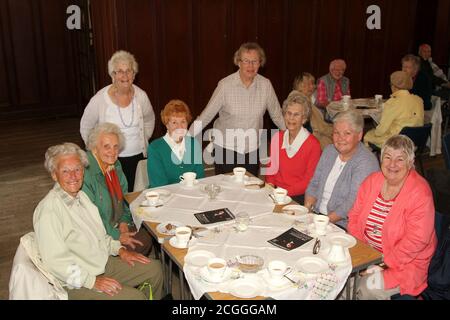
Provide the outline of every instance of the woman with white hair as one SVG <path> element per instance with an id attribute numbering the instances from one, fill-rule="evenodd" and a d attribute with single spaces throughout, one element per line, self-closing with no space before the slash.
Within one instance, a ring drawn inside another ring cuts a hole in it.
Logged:
<path id="1" fill-rule="evenodd" d="M 327 146 L 324 150 L 317 166 L 313 177 L 305 193 L 305 206 L 319 213 L 329 216 L 330 221 L 344 228 L 347 226 L 347 215 L 354 202 L 359 187 L 363 180 L 371 173 L 379 170 L 378 162 L 374 155 L 361 143 L 363 132 L 364 121 L 360 113 L 350 110 L 338 114 L 333 120 L 333 144 Z"/>
<path id="2" fill-rule="evenodd" d="M 118 126 L 112 123 L 105 122 L 97 125 L 88 136 L 87 147 L 88 151 L 87 154 L 89 165 L 86 169 L 83 186 L 83 190 L 97 207 L 106 230 L 106 231 L 113 239 L 118 240 L 130 250 L 134 250 L 145 255 L 149 255 L 152 245 L 152 239 L 144 227 L 136 234 L 130 210 L 127 203 L 125 202 L 124 195 L 127 191 L 127 180 L 122 170 L 121 164 L 118 160 L 118 155 L 124 144 L 124 137 Z"/>
<path id="3" fill-rule="evenodd" d="M 146 282 L 150 283 L 153 291 L 153 297 L 157 299 L 161 298 L 163 281 L 161 266 L 158 261 L 152 261 L 140 254 L 128 250 L 106 233 L 97 208 L 81 189 L 83 181 L 84 167 L 88 165 L 87 154 L 72 142 L 49 147 L 45 155 L 45 166 L 55 182 L 54 186 L 36 208 L 33 217 L 33 223 L 36 240 L 42 262 L 46 270 L 55 276 L 67 290 L 69 299 L 103 299 L 107 300 L 118 299 L 148 299 L 145 293 L 134 288 Z"/>
<path id="4" fill-rule="evenodd" d="M 395 135 L 386 141 L 381 150 L 381 171 L 372 174 L 364 181 L 359 190 L 353 207 L 349 213 L 348 231 L 357 238 L 383 253 L 385 266 L 384 270 L 377 266 L 373 266 L 363 273 L 363 277 L 360 282 L 358 293 L 359 299 L 388 299 L 395 294 L 418 296 L 427 286 L 427 280 L 428 268 L 437 243 L 434 227 L 435 210 L 432 193 L 427 181 L 414 170 L 414 143 L 406 135 Z"/>
<path id="5" fill-rule="evenodd" d="M 80 133 L 87 146 L 89 132 L 99 123 L 107 122 L 116 123 L 124 135 L 125 139 L 125 144 L 119 155 L 119 159 L 128 182 L 128 192 L 131 192 L 134 186 L 134 182 L 137 163 L 147 156 L 147 150 L 148 142 L 153 132 L 155 124 L 155 117 L 153 109 L 147 94 L 137 86 L 133 84 L 135 77 L 138 72 L 138 65 L 133 55 L 125 51 L 116 51 L 108 62 L 108 71 L 113 83 L 98 91 L 86 107 L 80 123 Z"/>
<path id="6" fill-rule="evenodd" d="M 272 185 L 286 189 L 291 197 L 299 203 L 303 203 L 305 191 L 313 175 L 321 154 L 320 144 L 314 135 L 310 134 L 308 130 L 302 126 L 308 121 L 311 111 L 311 104 L 309 99 L 297 91 L 293 91 L 284 102 L 282 109 L 287 130 L 279 132 L 273 136 L 271 142 L 270 165 L 267 169 L 266 182 Z"/>

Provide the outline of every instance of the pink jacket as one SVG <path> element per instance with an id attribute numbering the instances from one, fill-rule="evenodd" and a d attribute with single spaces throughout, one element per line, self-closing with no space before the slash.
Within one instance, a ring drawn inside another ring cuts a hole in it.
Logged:
<path id="1" fill-rule="evenodd" d="M 383 272 L 385 288 L 389 289 L 400 286 L 400 294 L 419 295 L 427 286 L 427 279 L 428 267 L 437 243 L 434 227 L 435 210 L 431 190 L 425 179 L 418 174 L 415 170 L 411 170 L 386 219 L 383 228 L 382 240 L 384 257 L 384 262 L 390 267 Z M 383 173 L 379 171 L 370 175 L 361 185 L 354 204 L 348 215 L 349 219 L 348 228 L 349 233 L 364 242 L 363 234 L 368 216 L 373 204 L 381 189 L 384 179 Z"/>

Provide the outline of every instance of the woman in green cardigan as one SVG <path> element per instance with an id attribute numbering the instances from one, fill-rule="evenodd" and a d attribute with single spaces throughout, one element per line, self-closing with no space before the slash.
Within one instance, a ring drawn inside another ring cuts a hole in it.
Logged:
<path id="1" fill-rule="evenodd" d="M 186 136 L 188 125 L 192 118 L 189 108 L 186 103 L 180 100 L 170 100 L 161 112 L 161 118 L 163 123 L 167 129 L 167 133 L 162 137 L 153 141 L 148 147 L 148 158 L 147 165 L 150 184 L 150 188 L 178 183 L 180 175 L 186 172 L 195 172 L 198 178 L 204 178 L 204 169 L 202 159 L 202 150 L 200 144 L 192 137 Z"/>
<path id="2" fill-rule="evenodd" d="M 105 122 L 98 125 L 90 132 L 87 143 L 89 165 L 86 169 L 82 189 L 97 207 L 107 233 L 113 238 L 129 249 L 145 255 L 149 255 L 152 245 L 152 238 L 143 227 L 137 233 L 128 205 L 125 201 L 124 196 L 128 189 L 128 184 L 118 157 L 120 150 L 123 148 L 125 139 L 119 127 L 112 123 Z"/>

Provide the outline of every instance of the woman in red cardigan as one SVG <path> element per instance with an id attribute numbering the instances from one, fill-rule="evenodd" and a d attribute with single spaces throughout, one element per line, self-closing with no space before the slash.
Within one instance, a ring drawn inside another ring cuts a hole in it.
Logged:
<path id="1" fill-rule="evenodd" d="M 353 207 L 348 214 L 349 218 L 348 229 L 349 233 L 383 253 L 386 266 L 384 270 L 377 266 L 370 267 L 363 275 L 358 288 L 358 298 L 363 299 L 388 299 L 394 294 L 418 296 L 427 286 L 427 279 L 428 267 L 437 243 L 434 227 L 434 220 L 435 212 L 432 193 L 426 180 L 414 170 L 414 144 L 408 137 L 401 135 L 396 135 L 387 140 L 381 151 L 381 172 L 375 172 L 366 179 L 361 186 Z"/>
<path id="2" fill-rule="evenodd" d="M 270 151 L 270 164 L 266 171 L 266 182 L 272 185 L 286 189 L 291 197 L 299 203 L 303 204 L 305 191 L 313 175 L 321 154 L 321 149 L 319 141 L 302 126 L 309 118 L 311 111 L 311 107 L 309 99 L 297 91 L 293 91 L 283 103 L 283 114 L 287 130 L 278 132 L 272 137 Z"/>

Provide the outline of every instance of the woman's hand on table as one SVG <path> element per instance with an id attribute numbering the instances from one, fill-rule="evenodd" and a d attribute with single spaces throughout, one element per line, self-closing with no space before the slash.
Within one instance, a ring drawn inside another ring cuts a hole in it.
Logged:
<path id="1" fill-rule="evenodd" d="M 102 276 L 97 276 L 94 285 L 94 289 L 95 289 L 104 293 L 110 296 L 113 296 L 119 293 L 122 288 L 121 284 L 117 281 L 114 279 Z"/>
<path id="2" fill-rule="evenodd" d="M 130 265 L 130 266 L 134 266 L 136 261 L 137 262 L 147 264 L 151 262 L 151 260 L 141 254 L 131 251 L 126 250 L 128 249 L 122 248 L 119 251 L 119 255 L 122 260 Z"/>

